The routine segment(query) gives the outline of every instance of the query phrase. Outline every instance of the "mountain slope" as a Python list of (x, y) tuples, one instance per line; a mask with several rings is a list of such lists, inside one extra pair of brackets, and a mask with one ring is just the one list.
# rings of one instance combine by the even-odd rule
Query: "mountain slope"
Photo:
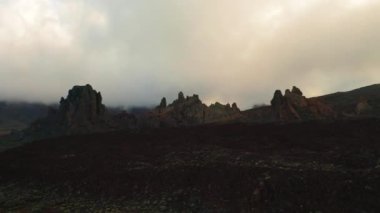
[(358, 109), (357, 109), (359, 102), (367, 102), (371, 109), (370, 115), (376, 116), (380, 116), (380, 83), (360, 88), (345, 92), (339, 92), (314, 98), (316, 99), (320, 99), (332, 106), (336, 111), (347, 114), (356, 114)]

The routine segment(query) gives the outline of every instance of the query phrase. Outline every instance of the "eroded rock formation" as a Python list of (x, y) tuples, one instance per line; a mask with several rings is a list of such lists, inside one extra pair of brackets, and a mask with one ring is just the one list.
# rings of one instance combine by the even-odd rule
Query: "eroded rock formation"
[(57, 109), (49, 109), (48, 116), (33, 123), (28, 131), (38, 135), (38, 137), (62, 135), (81, 133), (88, 133), (106, 130), (105, 115), (106, 109), (102, 102), (102, 98), (101, 94), (92, 88), (90, 84), (83, 86), (74, 86), (68, 93), (66, 98), (61, 97), (59, 108)]
[(307, 99), (299, 88), (293, 87), (291, 91), (289, 89), (285, 91), (285, 95), (282, 95), (282, 92), (280, 90), (276, 90), (273, 97), (271, 101), (271, 105), (273, 114), (275, 120), (287, 121), (300, 120), (306, 120), (319, 119), (334, 118), (335, 114), (334, 110), (329, 106), (321, 101), (316, 99)]
[(219, 102), (214, 103), (216, 104), (211, 104), (208, 108), (206, 114), (206, 121), (207, 123), (220, 122), (227, 122), (235, 120), (241, 117), (241, 113), (239, 108), (238, 108), (236, 103), (233, 103), (232, 106), (229, 104), (224, 105), (219, 103)]
[(229, 104), (223, 105), (218, 102), (209, 106), (206, 105), (200, 100), (198, 95), (188, 96), (185, 98), (184, 94), (180, 92), (177, 99), (173, 101), (170, 105), (166, 106), (166, 100), (167, 99), (163, 98), (160, 104), (151, 115), (151, 119), (156, 120), (156, 126), (180, 126), (197, 125), (211, 123), (217, 123), (230, 121), (237, 118), (242, 115), (235, 102), (232, 106)]
[(102, 103), (102, 98), (101, 93), (95, 90), (88, 84), (84, 86), (75, 86), (70, 90), (66, 99), (62, 97), (60, 103), (58, 114), (62, 121), (67, 127), (74, 128), (78, 128), (90, 126), (95, 125), (100, 121), (104, 120), (105, 111), (105, 107)]

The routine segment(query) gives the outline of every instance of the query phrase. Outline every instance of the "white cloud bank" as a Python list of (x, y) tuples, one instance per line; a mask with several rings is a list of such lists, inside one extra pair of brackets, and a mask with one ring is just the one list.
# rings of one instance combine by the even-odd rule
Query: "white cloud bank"
[(159, 1), (145, 0), (112, 0), (108, 1), (64, 0), (0, 0), (0, 99), (17, 99), (32, 101), (55, 102), (75, 84), (89, 83), (102, 92), (106, 103), (112, 105), (148, 105), (157, 104), (163, 95), (173, 99), (179, 90), (192, 94), (197, 92), (204, 101), (236, 102), (243, 108), (248, 108), (256, 103), (268, 102), (274, 90), (297, 85), (309, 96), (332, 92), (380, 82), (380, 1), (374, 0), (327, 1), (321, 0), (267, 0), (263, 1), (241, 0), (163, 0)]

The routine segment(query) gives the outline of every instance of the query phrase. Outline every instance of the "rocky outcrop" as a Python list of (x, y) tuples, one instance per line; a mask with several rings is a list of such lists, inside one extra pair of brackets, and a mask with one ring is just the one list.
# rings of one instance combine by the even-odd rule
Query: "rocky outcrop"
[(102, 102), (102, 98), (101, 93), (94, 90), (89, 84), (84, 86), (74, 86), (68, 93), (66, 98), (61, 97), (59, 108), (55, 109), (51, 108), (48, 113), (48, 116), (33, 123), (27, 132), (33, 132), (33, 134), (38, 134), (38, 137), (45, 137), (72, 134), (98, 132), (106, 129), (105, 115), (106, 109)]
[(291, 93), (296, 94), (300, 96), (304, 95), (303, 94), (302, 91), (298, 88), (299, 87), (293, 86)]
[(224, 105), (219, 103), (219, 102), (214, 103), (216, 104), (211, 104), (208, 108), (206, 114), (206, 121), (207, 123), (222, 122), (227, 122), (235, 120), (241, 117), (241, 113), (239, 108), (238, 108), (236, 103), (233, 103), (232, 106), (229, 104)]
[(148, 127), (181, 126), (188, 126), (212, 123), (224, 123), (233, 121), (241, 116), (240, 110), (235, 103), (223, 105), (218, 102), (209, 106), (203, 104), (198, 95), (186, 96), (181, 92), (178, 94), (178, 98), (168, 105), (167, 104), (166, 98), (162, 98), (160, 104), (151, 111), (140, 115), (133, 114), (123, 111), (116, 114), (106, 113), (106, 109), (102, 102), (102, 98), (100, 92), (95, 91), (89, 84), (84, 86), (74, 86), (69, 92), (66, 98), (62, 97), (58, 109), (50, 109), (47, 117), (39, 120), (32, 125), (27, 131), (32, 134), (34, 139), (43, 138), (54, 136), (76, 134), (85, 134), (95, 132), (100, 132), (113, 130), (143, 128)]
[(162, 108), (163, 109), (167, 107), (167, 102), (165, 97), (163, 97), (160, 103), (159, 108)]
[(184, 102), (185, 100), (183, 92), (179, 92), (177, 101), (180, 103)]
[(211, 123), (216, 123), (227, 122), (237, 118), (241, 115), (240, 111), (235, 103), (231, 105), (229, 104), (223, 105), (218, 102), (209, 106), (206, 105), (200, 100), (198, 95), (188, 96), (185, 98), (184, 94), (180, 92), (177, 99), (173, 101), (170, 105), (166, 106), (166, 100), (167, 99), (163, 98), (160, 104), (151, 114), (150, 119), (155, 121), (155, 126), (182, 126), (197, 125)]
[(101, 93), (94, 90), (91, 85), (87, 85), (83, 86), (75, 86), (70, 90), (66, 99), (62, 97), (60, 103), (58, 114), (61, 120), (67, 127), (72, 128), (78, 128), (91, 126), (95, 125), (104, 119), (105, 111), (105, 107), (102, 103), (102, 98)]
[(271, 104), (275, 118), (281, 119), (283, 116), (283, 112), (282, 108), (284, 104), (284, 97), (281, 91), (282, 90), (276, 90), (273, 97), (271, 101)]
[(284, 96), (280, 90), (276, 90), (273, 97), (271, 101), (272, 113), (275, 120), (286, 121), (303, 120), (326, 119), (335, 117), (335, 113), (333, 109), (329, 106), (321, 101), (316, 99), (307, 99), (299, 88), (293, 87), (291, 91), (286, 89)]
[(165, 110), (167, 106), (167, 102), (165, 97), (164, 96), (161, 100), (160, 104), (154, 109), (161, 113)]
[[(190, 97), (188, 95), (185, 99), (183, 92), (180, 92), (177, 99), (173, 101), (174, 102), (167, 106), (166, 107), (162, 100), (160, 104), (156, 109), (156, 110), (152, 112), (152, 118), (156, 119), (159, 126), (178, 126), (197, 125), (201, 124), (205, 122), (205, 113), (207, 106), (202, 103), (198, 95), (194, 95)], [(161, 99), (166, 101), (166, 98)]]
[(46, 117), (35, 122), (28, 128), (16, 134), (17, 140), (32, 140), (72, 134), (82, 134), (127, 129), (136, 129), (167, 126), (171, 127), (188, 126), (208, 124), (219, 124), (235, 122), (256, 123), (263, 123), (277, 121), (283, 122), (343, 118), (370, 117), (380, 117), (380, 85), (375, 85), (347, 92), (340, 92), (320, 97), (306, 98), (298, 87), (285, 90), (284, 94), (281, 90), (276, 90), (271, 101), (271, 105), (265, 105), (241, 112), (236, 103), (224, 105), (218, 102), (208, 106), (201, 101), (198, 95), (186, 96), (180, 91), (176, 100), (168, 104), (166, 98), (162, 98), (160, 103), (155, 109), (143, 108), (131, 113), (124, 111), (111, 109), (107, 111), (102, 102), (102, 95), (89, 85), (84, 86), (74, 86), (68, 93), (66, 98), (62, 97), (58, 108), (50, 108)]

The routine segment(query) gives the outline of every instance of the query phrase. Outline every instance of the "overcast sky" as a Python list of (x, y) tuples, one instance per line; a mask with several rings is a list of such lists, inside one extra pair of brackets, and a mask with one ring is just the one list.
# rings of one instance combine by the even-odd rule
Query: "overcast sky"
[(102, 93), (106, 105), (122, 105), (129, 106), (158, 104), (163, 95), (172, 100), (181, 89), (186, 95), (197, 94), (207, 103), (218, 101), (223, 102), (236, 102), (244, 110), (254, 104), (269, 103), (275, 89), (285, 89), (295, 85), (301, 88), (307, 96), (315, 96), (340, 90), (347, 90), (380, 82), (380, 0), (153, 0), (0, 0), (0, 99), (12, 99), (56, 103), (74, 85), (89, 84)]

